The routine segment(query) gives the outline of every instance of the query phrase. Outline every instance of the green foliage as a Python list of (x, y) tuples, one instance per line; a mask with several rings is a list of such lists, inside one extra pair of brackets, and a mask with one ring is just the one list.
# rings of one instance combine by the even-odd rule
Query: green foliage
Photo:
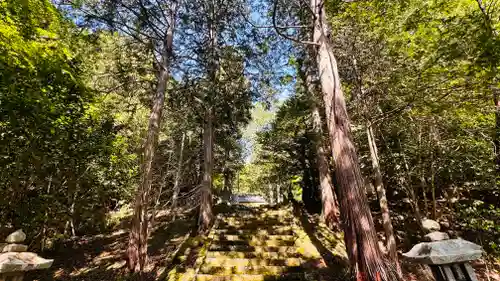
[[(423, 216), (441, 220), (451, 219), (457, 222), (452, 228), (461, 232), (479, 231), (485, 227), (491, 230), (483, 239), (493, 242), (498, 232), (498, 214), (492, 211), (488, 219), (482, 219), (484, 212), (491, 212), (487, 205), (465, 207), (473, 200), (486, 200), (494, 204), (500, 202), (494, 164), (495, 115), (492, 94), (498, 88), (497, 71), (499, 49), (497, 35), (489, 29), (485, 22), (485, 18), (476, 1), (435, 1), (382, 2), (378, 1), (344, 4), (340, 7), (332, 7), (330, 19), (332, 25), (342, 78), (347, 93), (350, 97), (349, 105), (356, 140), (365, 174), (372, 177), (371, 162), (364, 128), (370, 123), (374, 126), (385, 185), (389, 192), (389, 197), (395, 204), (403, 195), (419, 205)], [(498, 7), (494, 4), (488, 8), (492, 20), (498, 18)], [(448, 200), (470, 200), (464, 205), (448, 207)], [(442, 199), (446, 204), (437, 203), (436, 211), (432, 206), (433, 193), (438, 201)], [(477, 237), (469, 236), (471, 240), (477, 241)], [(480, 226), (474, 222), (485, 222)]]
[(500, 216), (500, 208), (492, 204), (488, 204), (480, 200), (471, 200), (459, 203), (457, 207), (460, 227), (464, 232), (464, 236), (468, 239), (478, 240), (487, 251), (500, 255), (500, 246), (498, 242), (500, 238), (500, 225), (498, 219)]
[(31, 236), (43, 242), (47, 238), (76, 231), (90, 230), (105, 226), (105, 213), (120, 200), (128, 195), (123, 181), (129, 181), (135, 171), (128, 175), (118, 172), (121, 164), (129, 159), (122, 160), (124, 140), (117, 132), (113, 116), (100, 110), (107, 98), (98, 96), (84, 79), (85, 61), (79, 55), (84, 38), (78, 37), (73, 33), (73, 26), (65, 21), (49, 1), (23, 1), (11, 0), (0, 3), (0, 68), (2, 72), (0, 79), (0, 165), (1, 219), (3, 227), (23, 228)]

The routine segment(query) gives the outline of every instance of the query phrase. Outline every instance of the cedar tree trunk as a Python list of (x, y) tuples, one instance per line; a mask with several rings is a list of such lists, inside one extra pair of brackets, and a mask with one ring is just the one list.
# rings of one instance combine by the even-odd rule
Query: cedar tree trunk
[(382, 215), (384, 229), (386, 237), (386, 246), (390, 257), (393, 263), (396, 265), (397, 272), (401, 277), (401, 268), (398, 260), (396, 239), (394, 233), (387, 200), (385, 186), (384, 188), (380, 167), (378, 154), (378, 150), (375, 137), (373, 130), (373, 125), (367, 123), (367, 134), (370, 153), (372, 164), (373, 171), (375, 176), (375, 186), (378, 197)]
[(362, 177), (355, 147), (352, 139), (349, 119), (339, 77), (336, 60), (334, 56), (331, 43), (328, 37), (329, 30), (326, 18), (323, 0), (311, 0), (311, 6), (315, 12), (314, 35), (314, 41), (317, 45), (316, 57), (325, 106), (328, 131), (335, 163), (335, 173), (339, 191), (341, 215), (344, 229), (344, 237), (348, 254), (352, 268), (358, 280), (373, 281), (380, 281), (399, 280), (395, 270), (395, 266), (390, 266), (384, 258), (378, 246), (377, 236), (364, 189), (364, 182)]
[(174, 220), (175, 218), (175, 214), (177, 205), (177, 201), (180, 191), (180, 181), (182, 173), (183, 160), (184, 148), (186, 133), (183, 133), (182, 135), (179, 154), (178, 166), (175, 177), (173, 190), (172, 203), (172, 210), (174, 213)]
[(207, 110), (205, 115), (203, 139), (204, 152), (203, 175), (203, 179), (200, 192), (200, 206), (198, 222), (199, 228), (199, 232), (203, 232), (209, 229), (210, 226), (213, 219), (212, 202), (212, 184), (213, 162), (213, 137), (212, 110), (211, 108)]
[[(313, 81), (312, 67), (306, 62), (305, 69), (304, 78), (308, 92), (312, 97), (313, 102), (311, 104), (313, 130), (316, 138), (315, 142), (316, 158), (316, 165), (319, 173), (320, 189), (322, 205), (322, 215), (327, 226), (331, 229), (337, 230), (339, 223), (339, 211), (333, 185), (329, 166), (328, 155), (323, 142), (323, 130), (321, 116), (319, 110), (319, 102), (316, 95), (317, 90)], [(306, 60), (308, 63), (310, 60)]]
[(148, 214), (149, 197), (152, 184), (152, 167), (158, 141), (158, 136), (160, 129), (161, 119), (164, 103), (167, 84), (170, 76), (170, 64), (172, 56), (173, 34), (177, 7), (171, 7), (170, 19), (169, 25), (164, 39), (157, 87), (149, 120), (148, 130), (146, 140), (144, 146), (144, 150), (141, 168), (141, 176), (140, 183), (135, 196), (134, 211), (127, 252), (129, 269), (135, 272), (142, 272), (147, 262), (147, 245), (149, 233)]

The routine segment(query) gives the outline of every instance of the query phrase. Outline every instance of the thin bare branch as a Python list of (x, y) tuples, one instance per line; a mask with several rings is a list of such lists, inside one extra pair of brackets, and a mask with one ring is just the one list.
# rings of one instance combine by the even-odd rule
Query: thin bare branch
[(311, 45), (318, 46), (319, 44), (315, 42), (309, 41), (302, 41), (298, 39), (292, 37), (282, 32), (276, 22), (276, 18), (278, 3), (279, 0), (275, 0), (274, 3), (272, 17), (273, 26), (276, 31), (278, 35), (284, 38), (300, 44)]
[(307, 0), (301, 0), (303, 3), (308, 9), (307, 9), (312, 15), (314, 20), (316, 20), (316, 14), (313, 7), (311, 7)]
[(288, 29), (292, 29), (309, 28), (313, 28), (313, 26), (311, 25), (297, 25), (285, 26), (265, 25), (261, 25), (254, 22), (246, 16), (246, 15), (245, 11), (240, 11), (241, 14), (245, 21), (255, 28), (265, 29), (276, 28), (285, 30)]

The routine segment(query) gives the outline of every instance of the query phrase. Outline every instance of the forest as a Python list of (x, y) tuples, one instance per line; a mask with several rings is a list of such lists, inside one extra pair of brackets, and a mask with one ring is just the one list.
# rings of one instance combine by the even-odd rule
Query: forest
[[(472, 264), (480, 281), (500, 280), (500, 57), (500, 3), (496, 0), (37, 0), (1, 0), (0, 5), (0, 239), (21, 228), (26, 234), (27, 249), (55, 261), (49, 270), (28, 272), (24, 280), (345, 280), (368, 281), (434, 280), (427, 267), (409, 262), (403, 255), (435, 230), (449, 238), (461, 238), (482, 246), (484, 256)], [(307, 261), (315, 267), (295, 266), (296, 256), (277, 258), (289, 241), (302, 254), (312, 248), (319, 254)], [(261, 197), (267, 204), (239, 203), (238, 197)], [(257, 231), (266, 229), (270, 232), (257, 239)], [(249, 247), (258, 253), (249, 258)]]

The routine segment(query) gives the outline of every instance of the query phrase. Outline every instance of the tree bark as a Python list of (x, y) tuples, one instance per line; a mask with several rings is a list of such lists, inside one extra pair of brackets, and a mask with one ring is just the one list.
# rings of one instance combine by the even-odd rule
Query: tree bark
[(335, 173), (340, 192), (340, 205), (347, 250), (352, 268), (356, 275), (358, 280), (377, 281), (398, 280), (397, 273), (393, 270), (396, 266), (389, 266), (384, 259), (378, 245), (377, 236), (364, 189), (362, 176), (355, 147), (352, 139), (349, 119), (338, 73), (337, 64), (328, 35), (329, 31), (323, 0), (311, 0), (311, 7), (315, 12), (314, 35), (314, 41), (317, 45), (317, 62), (325, 106), (328, 131), (335, 163)]
[(180, 192), (180, 181), (182, 173), (182, 168), (184, 160), (183, 161), (184, 151), (184, 147), (186, 134), (184, 132), (182, 135), (179, 153), (178, 167), (176, 173), (174, 183), (174, 190), (173, 194), (172, 203), (173, 208), (175, 208), (177, 199)]
[(339, 225), (339, 218), (340, 212), (337, 204), (337, 200), (332, 182), (329, 166), (329, 163), (327, 153), (324, 147), (323, 140), (322, 123), (318, 107), (316, 103), (313, 103), (313, 108), (312, 110), (314, 129), (317, 136), (316, 147), (316, 164), (319, 172), (322, 206), (322, 214), (326, 225), (331, 229), (336, 230)]
[(433, 220), (436, 220), (437, 218), (437, 203), (436, 194), (435, 177), (435, 173), (433, 151), (431, 154), (431, 188), (432, 208), (432, 216)]
[(495, 91), (493, 98), (493, 99), (495, 106), (495, 129), (494, 146), (495, 144), (494, 150), (495, 154), (496, 172), (496, 186), (500, 181), (500, 100), (499, 95), (497, 91)]
[(422, 155), (422, 151), (424, 151), (423, 147), (422, 146), (422, 130), (421, 126), (417, 126), (419, 127), (418, 142), (418, 148), (419, 152), (418, 159), (418, 167), (420, 170), (420, 177), (419, 175), (420, 184), (422, 191), (422, 196), (424, 200), (424, 213), (426, 213), (428, 209), (427, 190), (427, 185), (425, 177), (425, 172), (426, 172), (423, 164)]
[(320, 185), (320, 192), (322, 204), (322, 215), (326, 225), (333, 230), (337, 230), (339, 226), (340, 222), (339, 218), (340, 214), (329, 165), (328, 155), (325, 149), (323, 134), (323, 125), (319, 109), (320, 102), (318, 99), (317, 94), (318, 90), (314, 82), (313, 76), (313, 68), (311, 65), (311, 60), (315, 54), (310, 50), (308, 55), (311, 59), (305, 59), (304, 62), (304, 71), (300, 69), (300, 74), (305, 83), (306, 88), (310, 96), (312, 101), (311, 105), (313, 130), (315, 137), (316, 167), (317, 167)]
[(204, 152), (203, 175), (203, 179), (201, 188), (200, 201), (200, 207), (198, 223), (199, 227), (199, 232), (204, 232), (209, 229), (213, 219), (212, 203), (212, 184), (213, 162), (213, 135), (212, 112), (211, 108), (206, 111), (205, 117), (203, 138)]
[(396, 266), (397, 273), (402, 276), (401, 268), (398, 259), (396, 238), (394, 234), (390, 213), (388, 205), (388, 201), (386, 195), (386, 191), (384, 186), (380, 167), (378, 154), (378, 150), (374, 133), (373, 129), (373, 125), (368, 123), (366, 127), (368, 141), (373, 170), (375, 178), (375, 186), (378, 197), (382, 215), (384, 229), (386, 237), (386, 246), (390, 257), (393, 262)]
[[(317, 102), (315, 97), (313, 97), (314, 100), (312, 104), (312, 114), (313, 128), (316, 138), (315, 142), (316, 158), (316, 165), (318, 170), (319, 176), (322, 205), (322, 215), (327, 226), (331, 229), (336, 230), (339, 226), (339, 218), (340, 214), (332, 180), (329, 166), (328, 155), (325, 149), (323, 141), (323, 137), (322, 122)], [(307, 74), (306, 83), (310, 84), (311, 83), (309, 74)], [(314, 96), (314, 92), (309, 89), (310, 94)]]
[(209, 1), (210, 10), (208, 16), (208, 33), (209, 37), (208, 44), (209, 60), (208, 73), (209, 83), (211, 83), (211, 89), (209, 95), (207, 95), (205, 99), (207, 104), (205, 111), (203, 139), (204, 153), (204, 167), (200, 198), (200, 206), (198, 222), (198, 231), (201, 233), (208, 230), (213, 220), (213, 212), (212, 208), (213, 202), (212, 195), (213, 173), (213, 147), (214, 143), (213, 122), (214, 115), (213, 100), (216, 94), (216, 88), (218, 65), (217, 51), (218, 47), (216, 17), (216, 1)]
[(186, 134), (184, 132), (182, 135), (179, 153), (178, 167), (176, 173), (174, 181), (172, 200), (172, 210), (174, 213), (174, 217), (173, 217), (175, 220), (175, 215), (177, 204), (178, 196), (180, 192), (180, 178), (181, 180), (183, 162), (184, 146)]
[(227, 202), (230, 201), (231, 193), (233, 189), (234, 173), (234, 171), (229, 168), (227, 164), (229, 160), (230, 156), (230, 148), (225, 147), (225, 156), (223, 166), (223, 188), (221, 194), (222, 200)]
[(163, 48), (161, 58), (158, 81), (157, 87), (149, 120), (148, 130), (145, 142), (142, 162), (140, 183), (135, 196), (134, 211), (127, 252), (129, 269), (135, 272), (142, 272), (148, 261), (147, 250), (147, 245), (149, 233), (148, 209), (149, 199), (152, 183), (153, 161), (157, 146), (166, 91), (167, 84), (170, 76), (170, 65), (172, 57), (173, 37), (177, 8), (174, 1), (171, 8), (168, 26), (163, 42)]
[[(426, 232), (423, 227), (422, 220), (422, 216), (420, 208), (418, 203), (418, 199), (412, 186), (411, 176), (411, 172), (402, 147), (400, 138), (398, 140), (399, 150), (401, 154), (405, 168), (407, 177), (407, 179), (402, 178), (402, 185), (404, 186), (406, 185), (407, 194), (410, 196), (410, 203), (414, 211), (414, 215), (421, 232), (425, 234)], [(386, 142), (386, 146), (389, 147), (387, 143)], [(394, 155), (391, 157), (395, 157)]]

